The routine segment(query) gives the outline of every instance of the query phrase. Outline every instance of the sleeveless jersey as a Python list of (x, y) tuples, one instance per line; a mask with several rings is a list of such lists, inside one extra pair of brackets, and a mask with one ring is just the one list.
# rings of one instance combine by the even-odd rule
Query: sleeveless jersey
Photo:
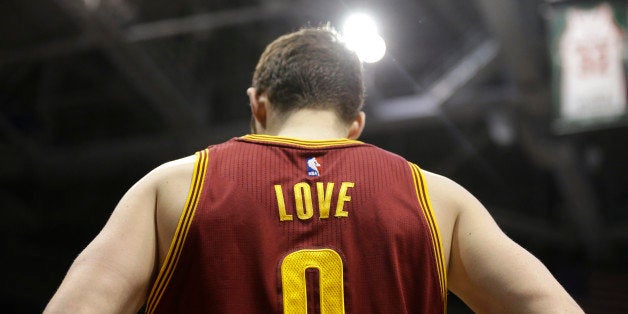
[(188, 198), (166, 258), (151, 290), (146, 305), (147, 313), (445, 313), (447, 289), (442, 247), (422, 172), (417, 166), (394, 154), (365, 143), (345, 139), (321, 141), (310, 141), (263, 135), (246, 135), (199, 152)]

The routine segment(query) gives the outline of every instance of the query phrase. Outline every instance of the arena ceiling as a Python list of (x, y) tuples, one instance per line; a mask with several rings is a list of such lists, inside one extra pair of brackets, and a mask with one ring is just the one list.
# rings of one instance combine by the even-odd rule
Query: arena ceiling
[(219, 0), (127, 0), (7, 0), (0, 2), (0, 182), (5, 250), (10, 251), (12, 267), (33, 268), (30, 276), (17, 271), (8, 281), (16, 285), (2, 288), (9, 308), (40, 309), (73, 257), (103, 224), (118, 198), (138, 178), (160, 163), (187, 155), (203, 147), (248, 132), (250, 114), (245, 93), (256, 61), (266, 44), (278, 36), (304, 26), (328, 23), (338, 27), (348, 13), (356, 10), (373, 14), (387, 43), (388, 51), (382, 62), (366, 65), (368, 125), (363, 139), (402, 155), (426, 168), (453, 178), (477, 195), (511, 236), (559, 268), (574, 257), (582, 267), (623, 264), (628, 260), (624, 251), (628, 242), (628, 207), (625, 126), (558, 137), (551, 132), (550, 75), (544, 14), (549, 4), (539, 0), (421, 0), (357, 1)]

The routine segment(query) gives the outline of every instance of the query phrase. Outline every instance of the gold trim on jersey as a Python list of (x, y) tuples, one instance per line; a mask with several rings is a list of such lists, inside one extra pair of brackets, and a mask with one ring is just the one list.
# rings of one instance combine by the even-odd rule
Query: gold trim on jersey
[(363, 142), (355, 140), (345, 139), (312, 140), (308, 140), (293, 138), (276, 136), (260, 134), (250, 134), (240, 137), (243, 139), (258, 142), (263, 142), (279, 144), (284, 144), (303, 147), (308, 148), (323, 148), (331, 146), (343, 146), (350, 145), (363, 144)]
[(431, 204), (426, 183), (421, 169), (416, 165), (409, 162), (413, 178), (416, 194), (431, 232), (431, 238), (434, 251), (434, 257), (436, 262), (441, 291), (445, 308), (446, 310), (447, 300), (447, 280), (445, 264), (444, 253), (438, 225)]
[(179, 220), (178, 224), (165, 260), (153, 285), (148, 297), (146, 305), (146, 313), (153, 313), (172, 277), (182, 252), (185, 241), (199, 201), (206, 173), (209, 149), (204, 150), (196, 153), (197, 158), (188, 196)]

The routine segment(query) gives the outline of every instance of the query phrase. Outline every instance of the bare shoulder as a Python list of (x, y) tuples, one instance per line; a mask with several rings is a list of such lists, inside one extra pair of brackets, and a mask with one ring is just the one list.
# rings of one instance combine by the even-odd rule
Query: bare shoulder
[(190, 156), (165, 163), (155, 169), (151, 172), (157, 191), (157, 211), (168, 209), (170, 208), (171, 202), (180, 203), (182, 197), (184, 201), (194, 172), (197, 159), (195, 155)]
[(151, 172), (151, 176), (156, 188), (156, 229), (158, 245), (158, 257), (161, 265), (166, 255), (188, 195), (197, 159), (196, 155), (192, 155), (180, 159), (168, 162), (158, 167)]
[(162, 243), (169, 242), (185, 200), (195, 161), (193, 156), (164, 164), (150, 172), (130, 188), (121, 199), (104, 228), (76, 259), (58, 290), (46, 309), (46, 313), (92, 312), (96, 309), (101, 312), (123, 312), (140, 308), (146, 297), (147, 288), (155, 272), (155, 259), (162, 256)]
[(427, 183), (432, 201), (437, 201), (441, 204), (446, 206), (446, 208), (454, 214), (458, 214), (458, 212), (466, 207), (462, 206), (471, 199), (476, 199), (473, 195), (462, 186), (453, 180), (447, 177), (438, 174), (423, 170), (424, 175)]
[(580, 309), (540, 261), (510, 239), (502, 232), (487, 210), (476, 197), (456, 182), (443, 176), (424, 171), (434, 212), (438, 220), (448, 263), (448, 287), (475, 311), (480, 312), (537, 313), (561, 312), (559, 313), (581, 313)]
[(147, 175), (146, 178), (154, 188), (156, 192), (156, 211), (157, 217), (170, 211), (182, 210), (177, 206), (182, 207), (185, 200), (190, 183), (192, 179), (197, 157), (193, 155), (165, 163), (156, 168)]
[(156, 196), (157, 200), (156, 209), (158, 218), (163, 214), (167, 214), (172, 211), (181, 211), (187, 195), (197, 159), (195, 155), (186, 157), (165, 163), (153, 170), (150, 175), (157, 191)]
[[(484, 216), (489, 218), (490, 216), (480, 201), (469, 191), (455, 181), (444, 176), (426, 171), (423, 171), (428, 187), (430, 197), (432, 201), (434, 211), (440, 221), (439, 226), (446, 229), (450, 228), (453, 230), (454, 224), (460, 224), (460, 216)], [(487, 222), (493, 222), (491, 218)]]
[(153, 170), (150, 174), (158, 185), (161, 184), (167, 183), (171, 180), (181, 177), (191, 176), (193, 172), (196, 160), (196, 155), (191, 155), (186, 157), (168, 162), (161, 165)]
[(434, 173), (428, 171), (422, 170), (426, 183), (433, 211), (438, 225), (444, 251), (445, 263), (449, 265), (450, 254), (452, 245), (452, 237), (459, 212), (463, 209), (463, 199), (468, 192), (464, 188), (454, 181), (444, 176)]

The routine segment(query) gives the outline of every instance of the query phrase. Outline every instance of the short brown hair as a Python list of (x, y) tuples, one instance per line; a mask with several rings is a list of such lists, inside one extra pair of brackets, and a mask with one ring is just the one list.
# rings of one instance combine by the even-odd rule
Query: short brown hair
[(272, 105), (284, 114), (301, 108), (334, 109), (342, 120), (348, 122), (355, 118), (362, 106), (364, 99), (364, 89), (362, 77), (362, 65), (356, 54), (347, 48), (333, 29), (329, 27), (305, 28), (295, 32), (281, 36), (266, 47), (255, 69), (252, 86), (256, 88), (258, 95), (265, 92)]

